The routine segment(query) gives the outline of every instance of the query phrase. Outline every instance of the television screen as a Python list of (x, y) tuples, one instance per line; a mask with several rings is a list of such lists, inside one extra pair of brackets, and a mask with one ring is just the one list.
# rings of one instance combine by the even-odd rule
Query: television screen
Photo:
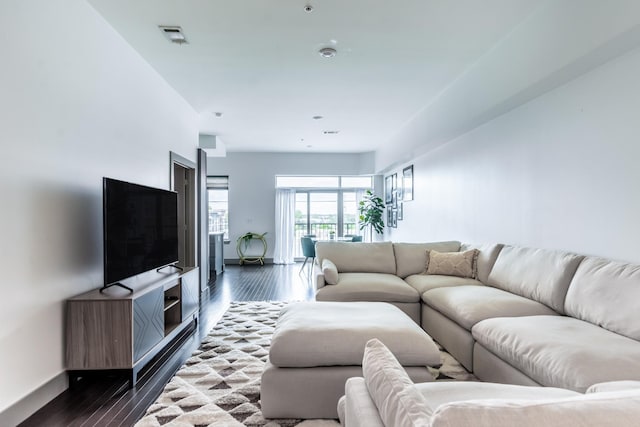
[(134, 184), (104, 177), (103, 182), (104, 265), (105, 286), (147, 271), (174, 263), (178, 261), (177, 193), (170, 191)]

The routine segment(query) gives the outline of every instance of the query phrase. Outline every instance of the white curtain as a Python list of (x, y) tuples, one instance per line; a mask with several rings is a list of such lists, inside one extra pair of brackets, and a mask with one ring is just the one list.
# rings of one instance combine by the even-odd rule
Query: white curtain
[(275, 264), (294, 264), (295, 226), (295, 189), (276, 189), (276, 207), (275, 216), (276, 222), (275, 226), (276, 234), (275, 238), (274, 261)]

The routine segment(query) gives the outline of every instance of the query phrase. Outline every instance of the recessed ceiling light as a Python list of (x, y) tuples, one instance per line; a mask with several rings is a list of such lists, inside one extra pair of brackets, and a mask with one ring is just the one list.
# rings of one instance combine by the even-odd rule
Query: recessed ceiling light
[(221, 118), (223, 116), (223, 112), (214, 112), (215, 117), (217, 118)]
[(318, 120), (323, 119), (323, 116), (319, 115), (318, 115), (311, 117), (315, 120)]
[(323, 134), (328, 135), (335, 135), (339, 133), (341, 131), (337, 130), (327, 130), (323, 131)]
[(312, 13), (314, 10), (313, 6), (309, 4), (308, 4), (304, 6), (304, 11), (308, 13)]
[(337, 50), (331, 47), (323, 47), (325, 48), (321, 48), (318, 52), (322, 57), (327, 58), (331, 58), (336, 56), (337, 52)]
[(309, 148), (312, 148), (312, 145), (308, 145), (305, 147)]
[(184, 44), (188, 43), (184, 35), (180, 26), (166, 26), (160, 25), (159, 27), (160, 29), (167, 39), (173, 43), (180, 44)]

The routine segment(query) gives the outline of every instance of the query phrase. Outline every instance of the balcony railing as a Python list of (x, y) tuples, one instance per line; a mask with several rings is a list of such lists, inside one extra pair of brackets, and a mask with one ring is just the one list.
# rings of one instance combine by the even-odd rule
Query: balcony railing
[[(308, 234), (315, 235), (317, 240), (330, 240), (330, 232), (334, 232), (337, 237), (337, 223), (311, 223), (308, 231), (307, 223), (295, 223), (295, 241), (297, 242), (295, 246), (295, 257), (304, 257), (300, 242), (300, 238)], [(351, 234), (355, 235), (360, 234), (356, 227), (356, 223), (343, 223), (343, 234), (347, 235)]]

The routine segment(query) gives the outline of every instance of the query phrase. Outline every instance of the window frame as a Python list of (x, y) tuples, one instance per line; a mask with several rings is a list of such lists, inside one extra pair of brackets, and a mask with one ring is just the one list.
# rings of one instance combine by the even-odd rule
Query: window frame
[[(302, 234), (311, 234), (313, 225), (311, 221), (311, 194), (316, 193), (336, 193), (337, 197), (336, 201), (337, 205), (336, 228), (336, 232), (338, 236), (344, 236), (345, 232), (344, 228), (344, 194), (351, 192), (356, 193), (356, 204), (357, 202), (357, 192), (361, 190), (373, 190), (375, 184), (373, 175), (275, 175), (275, 189), (294, 189), (296, 194), (306, 194), (306, 231)], [(332, 177), (337, 178), (337, 187), (315, 187), (290, 185), (285, 186), (284, 185), (278, 186), (278, 179), (286, 176), (289, 185), (290, 184), (292, 179), (299, 178), (303, 181), (308, 178), (319, 177)], [(343, 186), (343, 178), (357, 178), (362, 178), (367, 177), (369, 182), (367, 186)], [(301, 259), (298, 251), (301, 249), (296, 245), (296, 258)], [(297, 223), (294, 223), (294, 234), (297, 238)], [(356, 225), (357, 223), (357, 215), (356, 217)]]
[[(212, 233), (209, 222), (211, 202), (208, 197), (210, 190), (226, 190), (227, 197), (226, 202), (227, 207), (226, 212), (226, 229), (222, 230), (224, 243), (229, 243), (230, 241), (229, 235), (230, 231), (229, 220), (230, 222), (229, 207), (229, 175), (207, 175), (206, 185), (207, 193), (207, 217), (208, 221), (207, 223), (208, 233)], [(216, 233), (221, 231), (212, 231)], [(213, 182), (217, 180), (219, 182)]]

